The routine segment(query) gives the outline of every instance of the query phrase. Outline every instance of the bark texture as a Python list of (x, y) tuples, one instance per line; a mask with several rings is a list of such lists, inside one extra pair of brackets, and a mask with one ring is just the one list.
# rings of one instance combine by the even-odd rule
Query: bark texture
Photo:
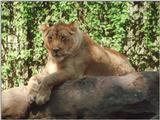
[(27, 98), (28, 93), (27, 86), (18, 87), (9, 89), (2, 92), (2, 118), (122, 118), (143, 118), (147, 119), (152, 118), (158, 118), (159, 108), (159, 72), (142, 72), (140, 73), (131, 73), (127, 75), (123, 76), (112, 76), (106, 77), (88, 76), (78, 80), (69, 81), (58, 87), (54, 89), (51, 95), (50, 101), (45, 104), (41, 106), (34, 104), (29, 105)]

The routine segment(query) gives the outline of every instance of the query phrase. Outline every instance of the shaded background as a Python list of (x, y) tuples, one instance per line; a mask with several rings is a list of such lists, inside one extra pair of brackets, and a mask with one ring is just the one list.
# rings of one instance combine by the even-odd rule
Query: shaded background
[(38, 2), (1, 2), (2, 16), (2, 38), (1, 45), (2, 66), (1, 70), (2, 78), (2, 88), (5, 89), (15, 86), (26, 84), (30, 77), (38, 72), (45, 65), (47, 53), (43, 45), (43, 42), (41, 34), (38, 30), (38, 26), (43, 23), (56, 23), (62, 21), (68, 23), (78, 19), (81, 29), (89, 34), (93, 40), (98, 43), (102, 46), (114, 49), (126, 55), (129, 59), (132, 64), (137, 71), (145, 71), (150, 70), (154, 71), (158, 70), (159, 63), (160, 33), (160, 2), (93, 2), (44, 2), (40, 1)]

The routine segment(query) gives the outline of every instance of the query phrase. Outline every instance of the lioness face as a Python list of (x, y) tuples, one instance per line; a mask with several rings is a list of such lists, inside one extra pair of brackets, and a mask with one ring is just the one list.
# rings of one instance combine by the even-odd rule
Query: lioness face
[(72, 22), (72, 24), (64, 24), (60, 23), (62, 24), (57, 24), (50, 26), (46, 26), (43, 28), (44, 36), (44, 40), (45, 46), (50, 54), (57, 60), (62, 60), (67, 56), (70, 54), (70, 50), (73, 46), (75, 43), (74, 44), (75, 39), (73, 38), (75, 38), (76, 30), (75, 26)]

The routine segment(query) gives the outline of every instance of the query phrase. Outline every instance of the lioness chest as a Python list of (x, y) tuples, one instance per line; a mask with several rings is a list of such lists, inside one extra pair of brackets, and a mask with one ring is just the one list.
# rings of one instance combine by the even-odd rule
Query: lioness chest
[(49, 74), (56, 73), (58, 70), (58, 64), (56, 62), (48, 61), (46, 66), (46, 70)]

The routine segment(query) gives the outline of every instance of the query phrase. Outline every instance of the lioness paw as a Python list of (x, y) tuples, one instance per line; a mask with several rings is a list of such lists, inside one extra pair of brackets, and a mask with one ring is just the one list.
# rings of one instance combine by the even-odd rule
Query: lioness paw
[(40, 80), (36, 80), (38, 79), (34, 76), (32, 77), (31, 77), (28, 83), (28, 86), (27, 87), (29, 91), (28, 100), (30, 104), (34, 102), (38, 91), (39, 89), (39, 82), (38, 81)]
[(37, 94), (36, 93), (36, 97), (35, 100), (36, 104), (41, 105), (45, 103), (49, 100), (51, 92), (52, 91), (48, 88), (42, 87), (41, 86)]

